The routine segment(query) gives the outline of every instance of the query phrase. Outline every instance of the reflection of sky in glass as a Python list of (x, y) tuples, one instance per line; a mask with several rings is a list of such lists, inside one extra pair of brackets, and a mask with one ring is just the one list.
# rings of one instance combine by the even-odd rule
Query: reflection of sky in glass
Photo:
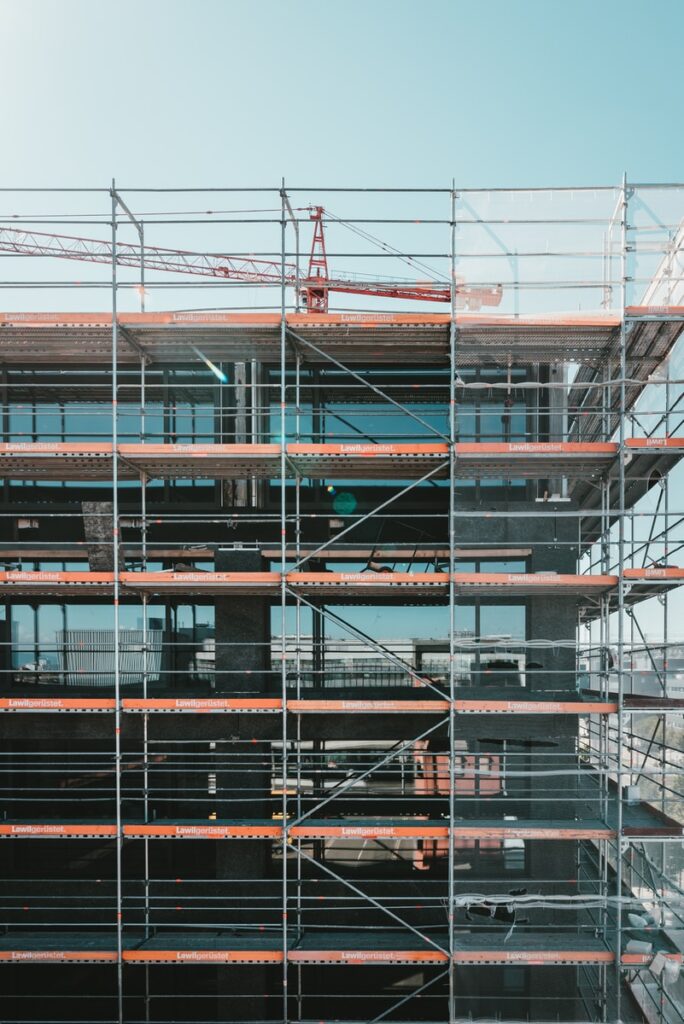
[[(63, 630), (99, 630), (112, 632), (114, 623), (112, 607), (105, 604), (40, 604), (35, 611), (30, 605), (14, 603), (11, 610), (11, 625), (13, 649), (13, 663), (15, 667), (39, 657), (45, 659), (51, 669), (57, 666), (56, 646), (58, 633)], [(196, 633), (200, 638), (213, 635), (215, 610), (213, 604), (179, 605), (171, 610), (171, 626), (177, 637), (192, 638)], [(121, 630), (143, 630), (143, 610), (139, 604), (121, 603), (119, 610), (119, 625)], [(164, 629), (166, 618), (164, 605), (150, 603), (147, 607), (147, 628), (157, 630)]]
[[(449, 632), (449, 612), (447, 607), (395, 607), (339, 606), (329, 605), (331, 612), (375, 640), (447, 639)], [(521, 604), (480, 604), (480, 635), (502, 635), (520, 639), (525, 639), (526, 620), (525, 607)], [(475, 635), (476, 614), (474, 605), (460, 604), (456, 607), (455, 631)], [(354, 643), (352, 634), (331, 618), (326, 620), (326, 636), (332, 639), (347, 639)], [(296, 609), (290, 606), (286, 609), (285, 626), (287, 635), (292, 636), (296, 633)], [(301, 608), (300, 634), (311, 636), (312, 630), (310, 609)], [(281, 630), (280, 608), (271, 610), (271, 627), (274, 635), (279, 635)]]

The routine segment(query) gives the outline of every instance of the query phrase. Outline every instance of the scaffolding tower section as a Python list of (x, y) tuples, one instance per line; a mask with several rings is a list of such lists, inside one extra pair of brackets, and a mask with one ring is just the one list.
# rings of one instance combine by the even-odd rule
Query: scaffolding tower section
[[(0, 762), (1, 952), (7, 1023), (273, 1022), (662, 1021), (684, 1020), (681, 971), (684, 900), (684, 635), (682, 347), (684, 186), (624, 182), (615, 188), (374, 190), (324, 189), (217, 190), (210, 201), (201, 191), (46, 190), (53, 214), (31, 214), (32, 192), (3, 193), (8, 212), (0, 222), (4, 294), (24, 304), (0, 313), (2, 513), (0, 517)], [(313, 231), (309, 267), (302, 267), (302, 243)]]

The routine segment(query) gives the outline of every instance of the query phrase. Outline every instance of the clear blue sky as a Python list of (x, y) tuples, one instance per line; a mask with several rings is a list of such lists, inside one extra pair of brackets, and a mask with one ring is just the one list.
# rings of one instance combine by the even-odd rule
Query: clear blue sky
[(682, 0), (410, 0), (259, 0), (0, 0), (3, 51), (0, 73), (4, 185), (106, 185), (114, 174), (120, 186), (272, 184), (284, 175), (290, 184), (444, 185), (522, 186), (613, 183), (626, 171), (632, 180), (674, 181), (684, 177), (680, 81), (684, 12)]

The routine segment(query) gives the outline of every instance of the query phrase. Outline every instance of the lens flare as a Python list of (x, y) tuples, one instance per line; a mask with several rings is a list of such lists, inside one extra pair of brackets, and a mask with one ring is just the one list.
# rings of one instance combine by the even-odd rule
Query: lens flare
[(226, 374), (210, 360), (198, 349), (192, 345), (193, 350), (196, 354), (199, 357), (222, 384), (228, 384), (228, 378)]
[(333, 507), (336, 513), (340, 515), (350, 515), (355, 512), (357, 505), (357, 499), (351, 492), (345, 491), (335, 495), (333, 502)]

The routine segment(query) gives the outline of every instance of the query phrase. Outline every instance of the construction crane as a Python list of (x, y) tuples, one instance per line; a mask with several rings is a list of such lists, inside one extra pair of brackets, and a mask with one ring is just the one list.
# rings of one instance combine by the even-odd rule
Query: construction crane
[[(368, 279), (329, 273), (324, 230), (324, 208), (317, 206), (308, 209), (314, 228), (307, 274), (303, 277), (295, 264), (244, 257), (238, 257), (146, 246), (142, 250), (139, 246), (117, 241), (115, 255), (117, 265), (231, 280), (248, 284), (281, 286), (283, 272), (286, 285), (297, 288), (303, 305), (309, 313), (327, 313), (330, 291), (398, 299), (443, 302), (451, 302), (451, 291), (448, 281), (425, 281)], [(22, 255), (44, 256), (106, 264), (112, 264), (114, 244), (110, 241), (0, 227), (0, 251)], [(459, 278), (456, 282), (456, 306), (461, 309), (478, 310), (483, 306), (498, 306), (502, 296), (502, 285), (487, 287), (469, 287)]]

